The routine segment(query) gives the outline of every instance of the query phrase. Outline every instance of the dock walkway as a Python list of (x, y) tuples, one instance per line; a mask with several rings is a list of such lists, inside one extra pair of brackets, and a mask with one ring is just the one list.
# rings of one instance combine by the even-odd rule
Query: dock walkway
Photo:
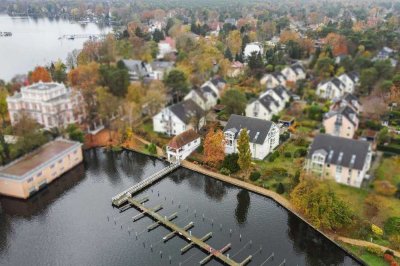
[(117, 207), (119, 207), (128, 201), (128, 197), (130, 197), (134, 194), (157, 181), (163, 177), (176, 169), (180, 166), (180, 162), (178, 162), (169, 165), (158, 172), (152, 175), (144, 180), (129, 188), (118, 194), (112, 198), (112, 204)]
[(236, 266), (241, 266), (247, 264), (251, 260), (251, 256), (245, 259), (242, 263), (238, 263), (227, 256), (223, 255), (223, 250), (218, 250), (213, 248), (205, 242), (205, 237), (201, 238), (201, 239), (194, 236), (189, 232), (187, 232), (186, 228), (182, 228), (170, 221), (169, 217), (164, 217), (150, 209), (147, 208), (138, 201), (131, 197), (127, 197), (127, 201), (133, 206), (142, 212), (146, 214), (151, 217), (157, 221), (157, 223), (161, 224), (168, 228), (173, 232), (175, 232), (188, 241), (190, 245), (195, 245), (210, 255), (206, 258), (209, 260), (209, 256), (214, 257), (222, 261), (225, 265)]

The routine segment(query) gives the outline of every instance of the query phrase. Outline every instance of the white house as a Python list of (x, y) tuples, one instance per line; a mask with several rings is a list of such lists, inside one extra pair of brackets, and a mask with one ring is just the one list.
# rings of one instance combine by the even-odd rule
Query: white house
[(244, 54), (244, 58), (248, 58), (254, 53), (258, 54), (263, 54), (264, 52), (264, 50), (262, 44), (258, 42), (252, 42), (254, 43), (250, 43), (246, 44), (243, 54)]
[(170, 37), (166, 37), (165, 40), (161, 40), (158, 44), (158, 50), (157, 59), (163, 59), (166, 55), (174, 53), (178, 52), (177, 51), (175, 47), (175, 41)]
[(355, 72), (351, 72), (349, 73), (344, 73), (337, 77), (345, 86), (345, 92), (350, 93), (354, 93), (355, 88), (358, 84), (359, 86), (359, 77), (357, 73)]
[(166, 107), (153, 117), (153, 131), (163, 133), (170, 135), (177, 135), (189, 129), (193, 129), (197, 130), (203, 127), (205, 123), (204, 111), (197, 103), (190, 99), (179, 103)]
[(320, 98), (329, 99), (333, 100), (333, 99), (342, 97), (344, 95), (345, 89), (345, 84), (339, 79), (335, 77), (329, 80), (319, 83), (317, 87), (316, 93)]
[(261, 78), (260, 83), (262, 85), (266, 85), (267, 88), (273, 88), (280, 85), (286, 86), (286, 78), (282, 73), (278, 72), (273, 72), (275, 73), (270, 73), (265, 75)]
[(306, 72), (304, 68), (300, 63), (297, 63), (290, 66), (285, 67), (281, 72), (282, 75), (284, 75), (287, 81), (294, 82), (294, 83), (300, 80), (302, 80), (306, 78)]
[(186, 159), (189, 155), (199, 147), (201, 143), (200, 136), (192, 129), (188, 129), (190, 130), (185, 131), (178, 135), (174, 136), (172, 140), (166, 145), (167, 158), (169, 162), (174, 162)]
[(248, 133), (250, 141), (250, 147), (252, 158), (262, 160), (269, 154), (279, 145), (279, 128), (275, 123), (261, 119), (247, 117), (243, 116), (235, 115), (231, 115), (224, 129), (225, 143), (225, 153), (227, 154), (238, 153), (238, 149), (237, 140), (241, 131), (242, 130), (246, 129)]
[(334, 99), (334, 101), (330, 108), (331, 111), (337, 110), (341, 108), (342, 107), (348, 106), (351, 108), (358, 114), (363, 110), (362, 106), (360, 102), (357, 97), (352, 94), (348, 93), (347, 92), (344, 96), (339, 99)]
[(143, 61), (126, 59), (127, 60), (122, 60), (125, 66), (128, 70), (131, 81), (136, 81), (141, 79), (154, 80), (162, 80), (165, 74), (169, 72), (174, 66), (174, 62), (160, 61), (154, 61), (150, 64)]
[(278, 86), (273, 89), (268, 89), (265, 93), (261, 94), (259, 98), (249, 103), (246, 107), (245, 113), (247, 117), (251, 117), (258, 118), (266, 120), (271, 120), (273, 115), (276, 115), (285, 108), (286, 103), (290, 101), (290, 97), (287, 90), (282, 86)]
[(396, 67), (398, 61), (395, 59), (396, 51), (388, 47), (383, 47), (378, 53), (372, 60), (374, 63), (374, 61), (385, 60), (389, 60), (392, 66), (392, 67)]
[(13, 125), (17, 123), (20, 115), (23, 112), (27, 114), (47, 129), (55, 127), (64, 127), (72, 123), (79, 123), (83, 120), (85, 113), (82, 95), (77, 91), (72, 90), (61, 83), (51, 82), (47, 83), (39, 82), (26, 87), (22, 87), (20, 92), (16, 93), (12, 96), (7, 97), (7, 101), (10, 118)]
[(222, 91), (225, 87), (226, 83), (223, 79), (218, 78), (214, 78), (204, 83), (200, 88), (192, 89), (184, 98), (185, 101), (190, 99), (197, 103), (204, 111), (208, 111), (217, 104), (217, 102), (220, 97)]
[(335, 180), (336, 182), (355, 187), (360, 187), (364, 179), (367, 178), (367, 173), (371, 165), (372, 152), (370, 143), (364, 141), (338, 137), (324, 134), (319, 134), (314, 138), (313, 142), (310, 146), (306, 162), (306, 170), (319, 176), (322, 178), (330, 178)]

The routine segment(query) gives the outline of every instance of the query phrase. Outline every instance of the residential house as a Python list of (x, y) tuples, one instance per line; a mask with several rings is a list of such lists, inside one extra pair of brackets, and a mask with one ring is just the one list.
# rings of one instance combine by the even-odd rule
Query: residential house
[(143, 79), (144, 80), (162, 80), (165, 74), (169, 71), (174, 67), (174, 63), (165, 61), (154, 61), (150, 64), (143, 61), (137, 60), (122, 60), (124, 64), (128, 70), (131, 81), (135, 81)]
[(392, 67), (396, 67), (396, 66), (398, 62), (394, 57), (395, 57), (396, 51), (388, 47), (383, 47), (378, 53), (372, 60), (373, 61), (386, 60), (390, 60)]
[(191, 99), (189, 99), (173, 105), (166, 107), (153, 117), (153, 130), (156, 132), (164, 133), (168, 135), (177, 135), (189, 129), (193, 129), (197, 130), (203, 127), (205, 123), (204, 111), (196, 102)]
[(323, 178), (333, 178), (336, 182), (356, 187), (360, 187), (364, 179), (367, 178), (367, 173), (370, 168), (372, 155), (371, 145), (367, 141), (356, 140), (323, 134), (319, 134), (314, 139), (309, 149), (309, 150), (306, 162), (306, 170), (315, 174)]
[(20, 114), (23, 112), (25, 113), (42, 125), (47, 129), (58, 127), (64, 127), (73, 123), (81, 123), (85, 115), (84, 105), (82, 95), (77, 91), (72, 90), (61, 83), (51, 82), (45, 83), (39, 82), (28, 86), (22, 87), (20, 91), (11, 96), (7, 97), (7, 104), (11, 122), (14, 126), (18, 122)]
[(339, 98), (344, 95), (345, 89), (345, 84), (339, 79), (335, 77), (331, 79), (326, 81), (320, 82), (317, 87), (316, 93), (320, 98), (329, 99), (334, 100), (332, 99)]
[(163, 80), (164, 76), (171, 70), (174, 68), (174, 62), (164, 61), (156, 61), (158, 60), (154, 61), (150, 64), (152, 71), (153, 72), (149, 73), (149, 78), (152, 80)]
[(358, 115), (363, 110), (362, 106), (360, 102), (357, 97), (352, 94), (348, 93), (347, 92), (344, 96), (337, 100), (335, 99), (333, 104), (331, 105), (330, 110), (336, 110), (340, 108), (341, 107), (347, 106), (351, 107)]
[(234, 61), (233, 63), (232, 61), (230, 68), (228, 70), (227, 76), (233, 78), (238, 77), (238, 76), (243, 74), (244, 72), (245, 67), (244, 64), (238, 61)]
[(359, 121), (356, 111), (349, 106), (343, 106), (336, 110), (332, 110), (325, 114), (323, 122), (323, 125), (325, 129), (325, 133), (330, 135), (342, 137), (347, 138), (353, 138), (355, 133), (358, 129)]
[(264, 50), (262, 44), (258, 42), (254, 42), (246, 44), (243, 54), (245, 59), (249, 58), (253, 53), (260, 54), (262, 55), (264, 52)]
[(344, 73), (337, 77), (343, 83), (345, 87), (344, 92), (350, 93), (354, 93), (355, 88), (358, 84), (359, 86), (359, 77), (358, 73), (354, 72), (349, 72), (351, 73)]
[(286, 77), (280, 72), (273, 72), (275, 73), (270, 73), (265, 75), (261, 78), (260, 83), (262, 85), (266, 85), (267, 88), (273, 88), (280, 85), (286, 86)]
[(161, 40), (158, 44), (158, 50), (157, 59), (164, 59), (167, 55), (172, 54), (177, 52), (176, 47), (175, 40), (170, 37), (166, 37), (165, 40)]
[(261, 160), (265, 158), (269, 154), (279, 145), (279, 129), (277, 125), (273, 122), (261, 119), (248, 117), (237, 115), (231, 115), (224, 129), (225, 143), (225, 153), (227, 154), (238, 153), (238, 146), (237, 141), (239, 137), (240, 131), (246, 129), (249, 136), (251, 153), (253, 158)]
[(285, 67), (281, 72), (282, 75), (284, 75), (287, 81), (295, 83), (300, 80), (302, 80), (306, 78), (306, 72), (303, 66), (299, 63), (298, 63), (293, 64), (293, 65)]
[(199, 88), (192, 89), (184, 98), (185, 101), (190, 99), (197, 103), (204, 111), (208, 111), (216, 105), (218, 100), (220, 97), (223, 89), (225, 88), (226, 84), (225, 80), (219, 78), (215, 78), (206, 82)]
[(188, 129), (190, 130), (185, 131), (178, 135), (174, 136), (172, 140), (166, 145), (167, 158), (169, 162), (175, 162), (180, 161), (185, 159), (194, 151), (200, 146), (201, 142), (200, 137), (193, 129)]
[(284, 86), (278, 86), (273, 89), (269, 89), (261, 95), (258, 99), (254, 100), (247, 105), (245, 111), (247, 117), (251, 117), (258, 118), (266, 120), (271, 120), (274, 114), (276, 115), (285, 108), (286, 103), (290, 101), (290, 97), (288, 92)]

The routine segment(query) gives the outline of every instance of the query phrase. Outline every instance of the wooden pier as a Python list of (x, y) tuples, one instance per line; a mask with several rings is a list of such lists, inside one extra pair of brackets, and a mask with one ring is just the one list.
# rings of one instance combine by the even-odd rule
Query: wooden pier
[(209, 260), (214, 257), (226, 265), (235, 266), (242, 266), (247, 264), (252, 258), (252, 256), (248, 256), (241, 264), (228, 257), (223, 254), (227, 250), (227, 246), (220, 250), (216, 250), (205, 242), (212, 234), (210, 233), (206, 234), (202, 239), (198, 238), (187, 232), (187, 229), (189, 225), (184, 228), (182, 228), (170, 221), (169, 217), (164, 217), (159, 214), (151, 209), (147, 208), (138, 201), (138, 200), (133, 199), (129, 194), (125, 196), (127, 202), (134, 207), (140, 211), (140, 212), (149, 216), (157, 222), (157, 224), (163, 225), (172, 231), (171, 233), (175, 233), (177, 234), (189, 242), (189, 244), (181, 249), (185, 249), (185, 247), (190, 246), (188, 249), (193, 246), (196, 246), (201, 249), (209, 255), (203, 260)]
[(143, 190), (145, 188), (150, 185), (159, 180), (166, 175), (170, 173), (176, 169), (180, 166), (180, 162), (176, 162), (178, 163), (171, 164), (167, 167), (156, 173), (144, 180), (131, 187), (120, 193), (112, 198), (112, 204), (117, 207), (119, 207), (127, 202), (128, 198), (139, 191)]
[(61, 39), (66, 39), (70, 40), (79, 39), (85, 38), (83, 39), (90, 39), (95, 40), (99, 38), (103, 38), (107, 35), (103, 34), (66, 34), (68, 35), (63, 35), (58, 38)]

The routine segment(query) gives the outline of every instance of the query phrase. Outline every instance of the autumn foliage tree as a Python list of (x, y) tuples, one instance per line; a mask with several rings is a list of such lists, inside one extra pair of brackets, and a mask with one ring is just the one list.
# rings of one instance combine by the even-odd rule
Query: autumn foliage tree
[(330, 46), (332, 48), (332, 52), (334, 56), (343, 55), (347, 55), (348, 53), (348, 49), (346, 37), (342, 35), (335, 33), (329, 33), (325, 39), (326, 45)]
[(36, 83), (40, 81), (44, 82), (48, 82), (52, 81), (50, 73), (48, 72), (46, 68), (39, 66), (38, 66), (30, 73), (29, 78), (30, 83)]
[(215, 132), (214, 128), (210, 128), (207, 134), (203, 144), (204, 148), (204, 161), (208, 164), (213, 167), (217, 167), (224, 159), (225, 155), (224, 148), (225, 150), (225, 140), (223, 132), (220, 130), (216, 130)]

